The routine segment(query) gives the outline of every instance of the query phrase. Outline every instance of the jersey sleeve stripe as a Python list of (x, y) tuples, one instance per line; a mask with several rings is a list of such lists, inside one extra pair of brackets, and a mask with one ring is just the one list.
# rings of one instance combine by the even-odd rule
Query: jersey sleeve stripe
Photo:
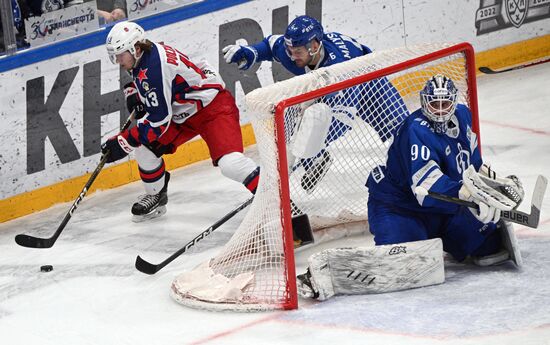
[(273, 52), (274, 46), (276, 42), (282, 35), (272, 35), (268, 37), (268, 42), (271, 49)]
[(425, 177), (431, 171), (436, 168), (439, 169), (439, 165), (434, 161), (433, 160), (429, 160), (426, 164), (417, 170), (413, 175), (411, 179), (412, 179), (412, 183), (411, 187), (416, 187)]
[(197, 108), (197, 111), (199, 111), (204, 108), (203, 103), (201, 100), (195, 99), (188, 99), (176, 98), (176, 100), (175, 101), (180, 104), (195, 104)]
[(206, 90), (211, 89), (215, 89), (220, 91), (223, 90), (223, 86), (220, 84), (203, 84), (205, 85), (197, 86), (191, 86), (185, 89), (184, 91), (186, 92), (193, 91)]

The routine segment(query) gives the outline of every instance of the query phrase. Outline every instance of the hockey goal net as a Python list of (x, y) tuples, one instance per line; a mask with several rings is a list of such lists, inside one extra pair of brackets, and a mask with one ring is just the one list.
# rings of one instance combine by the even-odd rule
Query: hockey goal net
[[(247, 310), (291, 309), (297, 308), (296, 275), (294, 264), (294, 244), (291, 225), (292, 214), (306, 213), (314, 230), (350, 222), (364, 222), (366, 229), (368, 188), (364, 185), (373, 168), (385, 163), (388, 148), (391, 144), (393, 135), (405, 117), (420, 107), (419, 92), (431, 76), (439, 73), (447, 75), (454, 81), (459, 91), (459, 102), (469, 106), (473, 115), (473, 130), (479, 134), (474, 55), (471, 45), (463, 43), (458, 45), (440, 44), (428, 44), (376, 52), (262, 88), (247, 94), (246, 100), (257, 141), (261, 168), (260, 181), (254, 201), (240, 226), (219, 254), (190, 271), (176, 277), (171, 287), (171, 294), (179, 303), (204, 309)], [(313, 156), (305, 138), (311, 137), (320, 144)]]

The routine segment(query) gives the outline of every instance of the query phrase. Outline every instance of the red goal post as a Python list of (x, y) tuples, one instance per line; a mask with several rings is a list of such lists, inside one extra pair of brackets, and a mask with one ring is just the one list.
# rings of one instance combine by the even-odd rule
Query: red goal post
[[(242, 223), (222, 250), (216, 256), (192, 270), (176, 277), (171, 288), (172, 296), (181, 304), (205, 309), (224, 310), (245, 310), (293, 309), (298, 307), (291, 215), (306, 213), (314, 230), (350, 223), (360, 223), (368, 230), (366, 180), (372, 169), (385, 162), (388, 147), (403, 118), (420, 107), (419, 92), (429, 77), (440, 72), (452, 78), (459, 91), (458, 101), (471, 108), (474, 132), (480, 145), (476, 79), (475, 56), (472, 46), (467, 43), (453, 44), (427, 44), (376, 52), (299, 76), (255, 90), (245, 97), (256, 137), (261, 166), (260, 181), (255, 199)], [(314, 137), (318, 128), (323, 128), (318, 155), (295, 156), (296, 152), (308, 151), (296, 145), (305, 132)], [(315, 170), (315, 163), (326, 158), (326, 172), (314, 186), (306, 176)], [(314, 124), (310, 132), (303, 130), (305, 123)], [(330, 120), (326, 126), (320, 125), (327, 116)]]

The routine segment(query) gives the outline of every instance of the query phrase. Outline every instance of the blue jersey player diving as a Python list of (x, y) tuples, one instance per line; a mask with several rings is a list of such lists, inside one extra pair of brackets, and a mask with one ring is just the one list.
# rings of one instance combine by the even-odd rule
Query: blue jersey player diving
[[(483, 163), (476, 135), (472, 129), (472, 116), (468, 107), (457, 103), (458, 90), (451, 79), (443, 75), (436, 75), (429, 79), (420, 93), (421, 108), (411, 114), (400, 127), (389, 150), (386, 165), (373, 169), (366, 183), (369, 191), (368, 212), (370, 230), (374, 235), (375, 245), (384, 245), (441, 238), (444, 251), (452, 255), (455, 260), (462, 261), (469, 257), (477, 265), (490, 265), (512, 259), (518, 266), (522, 263), (518, 248), (512, 248), (515, 238), (511, 225), (499, 219), (502, 211), (510, 210), (518, 205), (523, 197), (523, 188), (516, 176), (497, 177), (493, 170)], [(475, 202), (479, 209), (473, 209), (430, 197), (427, 192), (433, 192), (456, 198)]]
[[(226, 63), (236, 63), (239, 69), (244, 70), (261, 61), (275, 61), (282, 64), (286, 69), (295, 75), (301, 75), (314, 70), (343, 62), (371, 53), (371, 49), (352, 38), (336, 32), (324, 32), (323, 28), (317, 20), (308, 16), (299, 16), (289, 24), (284, 35), (269, 35), (260, 42), (249, 46), (241, 45), (229, 45), (222, 49)], [(335, 94), (317, 99), (313, 107), (317, 113), (328, 114), (330, 124), (327, 137), (321, 138), (320, 148), (312, 155), (302, 156), (300, 162), (306, 171), (301, 180), (302, 187), (308, 192), (312, 192), (330, 167), (332, 159), (326, 147), (348, 131), (350, 127), (330, 114), (351, 117), (358, 116), (376, 130), (381, 140), (386, 141), (392, 136), (399, 123), (408, 115), (405, 105), (397, 91), (386, 78), (380, 78), (370, 82), (347, 89)], [(307, 114), (308, 108), (303, 113)]]
[(112, 62), (116, 63), (129, 72), (133, 80), (124, 87), (128, 111), (134, 111), (138, 125), (107, 140), (102, 146), (103, 153), (108, 153), (107, 163), (122, 159), (134, 150), (140, 174), (146, 193), (132, 207), (133, 221), (139, 221), (159, 216), (166, 212), (167, 190), (170, 174), (166, 171), (163, 155), (174, 153), (180, 145), (199, 135), (203, 138), (208, 147), (213, 164), (219, 167), (223, 175), (246, 186), (251, 192), (255, 192), (259, 177), (259, 168), (253, 160), (243, 155), (243, 147), (238, 109), (232, 96), (226, 89), (216, 70), (203, 60), (196, 62), (191, 60), (177, 49), (162, 43), (153, 43), (146, 38), (144, 30), (138, 24), (131, 22), (122, 22), (113, 26), (107, 38), (106, 47)]

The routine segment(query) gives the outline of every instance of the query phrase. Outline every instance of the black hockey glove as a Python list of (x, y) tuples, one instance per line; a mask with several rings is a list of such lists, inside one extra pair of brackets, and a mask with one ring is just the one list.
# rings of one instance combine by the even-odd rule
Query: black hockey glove
[(144, 104), (142, 103), (136, 86), (134, 82), (129, 82), (124, 87), (124, 93), (126, 101), (127, 108), (129, 112), (135, 111), (135, 119), (139, 119), (143, 117), (147, 114)]
[[(125, 137), (125, 133), (123, 132), (109, 139), (104, 143), (102, 144), (101, 149), (102, 153), (107, 155), (106, 163), (111, 163), (119, 160), (127, 156), (134, 148), (130, 145)], [(125, 131), (126, 133), (129, 131)]]
[(173, 144), (169, 144), (165, 145), (161, 144), (157, 141), (154, 141), (146, 145), (149, 150), (150, 150), (159, 158), (166, 154), (171, 154), (175, 152), (176, 148)]

